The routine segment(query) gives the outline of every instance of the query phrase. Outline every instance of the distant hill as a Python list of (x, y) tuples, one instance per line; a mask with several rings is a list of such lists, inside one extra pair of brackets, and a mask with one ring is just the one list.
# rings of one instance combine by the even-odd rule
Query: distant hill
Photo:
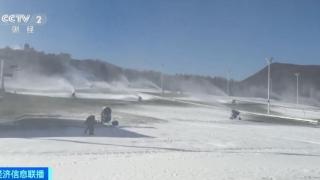
[[(21, 76), (26, 79), (28, 75), (32, 74), (36, 76), (47, 77), (59, 77), (64, 79), (74, 86), (79, 86), (85, 82), (101, 81), (109, 83), (116, 82), (122, 82), (129, 86), (143, 86), (143, 87), (147, 86), (160, 89), (161, 85), (161, 73), (159, 72), (147, 70), (145, 71), (141, 71), (119, 67), (102, 60), (90, 59), (79, 60), (72, 58), (70, 54), (64, 53), (56, 54), (40, 52), (31, 47), (26, 43), (23, 49), (14, 49), (7, 47), (0, 50), (0, 59), (5, 59), (5, 69), (7, 74), (15, 74), (14, 68), (20, 69), (18, 73), (23, 73), (27, 76)], [(226, 79), (219, 77), (214, 77), (184, 74), (178, 74), (172, 75), (168, 74), (164, 74), (164, 88), (167, 90), (184, 92), (185, 91), (189, 91), (202, 93), (223, 94), (226, 89)]]
[[(116, 82), (120, 82), (129, 87), (141, 88), (153, 88), (160, 89), (161, 85), (161, 73), (149, 70), (141, 71), (116, 66), (105, 61), (93, 59), (78, 60), (73, 58), (70, 54), (64, 53), (56, 54), (40, 52), (25, 44), (24, 49), (13, 49), (8, 47), (0, 49), (0, 58), (5, 60), (5, 71), (8, 76), (12, 75), (15, 76), (15, 69), (18, 69), (18, 73), (22, 74), (22, 78), (27, 78), (31, 74), (35, 77), (40, 76), (44, 78), (49, 77), (58, 77), (66, 81), (75, 87), (80, 86), (88, 82), (104, 82), (109, 83)], [(303, 99), (320, 101), (320, 65), (299, 65), (279, 63), (273, 63), (271, 66), (271, 97), (275, 99), (282, 99), (294, 101), (296, 93), (296, 78), (293, 73), (300, 72), (300, 94)], [(164, 74), (164, 89), (173, 91), (205, 93), (221, 95), (225, 95), (227, 90), (227, 80), (222, 77), (215, 77), (187, 74)], [(267, 93), (267, 65), (266, 67), (249, 77), (241, 81), (230, 81), (230, 91), (231, 95), (238, 96), (261, 97), (266, 99)], [(34, 79), (30, 78), (31, 82)]]
[[(272, 63), (270, 67), (271, 67), (271, 81), (272, 97), (276, 99), (290, 98), (294, 99), (296, 94), (296, 78), (295, 73), (300, 73), (300, 77), (299, 86), (300, 96), (307, 98), (320, 100), (320, 65), (300, 65), (280, 63)], [(237, 83), (235, 88), (238, 94), (248, 95), (252, 96), (265, 97), (267, 96), (267, 79), (268, 67), (266, 67), (249, 77)]]

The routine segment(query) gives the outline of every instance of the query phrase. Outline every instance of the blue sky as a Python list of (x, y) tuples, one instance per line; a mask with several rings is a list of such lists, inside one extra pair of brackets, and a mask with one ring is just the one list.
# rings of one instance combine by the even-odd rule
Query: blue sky
[(27, 42), (37, 49), (47, 52), (66, 52), (79, 59), (92, 58), (101, 59), (120, 66), (138, 69), (162, 70), (168, 73), (183, 73), (226, 76), (228, 70), (231, 71), (231, 77), (235, 79), (242, 79), (262, 68), (266, 65), (265, 57), (273, 56), (275, 61), (299, 64), (320, 64), (320, 1), (316, 0), (177, 0), (48, 0), (0, 0), (0, 13), (17, 13), (46, 14), (47, 22), (44, 26), (36, 27), (34, 34), (21, 33), (17, 34), (11, 33), (9, 26), (0, 25), (0, 47), (22, 45)]

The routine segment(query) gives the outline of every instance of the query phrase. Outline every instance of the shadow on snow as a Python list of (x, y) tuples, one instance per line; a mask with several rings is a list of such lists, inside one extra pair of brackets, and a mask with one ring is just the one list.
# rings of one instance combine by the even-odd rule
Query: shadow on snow
[[(29, 119), (24, 119), (8, 123), (4, 123), (0, 124), (0, 138), (30, 138), (53, 137), (80, 137), (89, 136), (84, 134), (85, 127), (84, 120), (56, 119), (58, 118), (31, 118)], [(94, 137), (106, 137), (129, 138), (152, 138), (149, 136), (130, 131), (120, 126), (118, 127), (114, 127), (105, 125), (97, 124), (95, 127), (95, 133)]]

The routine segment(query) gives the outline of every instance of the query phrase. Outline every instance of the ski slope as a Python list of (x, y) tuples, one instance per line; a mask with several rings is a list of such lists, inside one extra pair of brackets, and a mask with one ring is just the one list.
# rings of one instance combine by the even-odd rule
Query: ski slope
[[(2, 123), (0, 134), (0, 166), (48, 166), (53, 168), (53, 179), (138, 179), (158, 180), (167, 179), (179, 180), (184, 179), (274, 179), (320, 179), (320, 131), (319, 126), (307, 123), (303, 124), (259, 121), (245, 120), (230, 120), (230, 107), (220, 102), (229, 102), (229, 97), (218, 97), (198, 98), (177, 97), (164, 98), (153, 96), (142, 102), (134, 102), (126, 99), (122, 99), (123, 104), (113, 104), (107, 100), (103, 100), (105, 104), (109, 103), (113, 110), (113, 118), (121, 122), (118, 128), (102, 126), (97, 126), (95, 136), (90, 137), (83, 134), (83, 117), (72, 116), (72, 111), (67, 111), (68, 107), (61, 107), (64, 111), (60, 109), (54, 109), (62, 116), (40, 117), (36, 120), (32, 119), (20, 119), (14, 123)], [(320, 113), (313, 109), (313, 113), (311, 118), (306, 114), (308, 120)], [(285, 111), (283, 116), (295, 116), (289, 111)], [(56, 100), (52, 102), (59, 103), (59, 108), (63, 104)], [(98, 111), (90, 111), (98, 116)], [(75, 104), (82, 111), (80, 104)], [(101, 103), (97, 101), (96, 109)], [(92, 107), (93, 102), (89, 102)]]

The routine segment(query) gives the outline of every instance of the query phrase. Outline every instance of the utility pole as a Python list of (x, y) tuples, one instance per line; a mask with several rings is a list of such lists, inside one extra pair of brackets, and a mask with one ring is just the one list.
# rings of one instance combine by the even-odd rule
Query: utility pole
[(161, 68), (162, 66), (161, 74), (161, 78), (160, 76), (161, 80), (161, 95), (164, 96), (164, 79), (163, 75), (164, 77), (163, 73), (163, 69), (164, 65), (162, 63)]
[(271, 57), (272, 58), (268, 58), (266, 59), (268, 64), (268, 92), (267, 90), (268, 95), (267, 95), (268, 97), (267, 98), (268, 108), (267, 113), (270, 114), (270, 82), (271, 70), (271, 66), (273, 58)]
[(217, 88), (216, 83), (216, 76), (214, 75), (212, 75), (212, 79), (214, 87), (214, 94), (217, 94), (217, 89), (216, 86)]
[(296, 73), (294, 74), (296, 77), (296, 103), (298, 106), (299, 102), (299, 79), (300, 73)]
[(227, 95), (230, 96), (230, 72), (228, 69), (227, 74)]
[(0, 91), (3, 92), (5, 91), (4, 82), (4, 60), (1, 60), (0, 65), (0, 72), (1, 82), (1, 86)]

